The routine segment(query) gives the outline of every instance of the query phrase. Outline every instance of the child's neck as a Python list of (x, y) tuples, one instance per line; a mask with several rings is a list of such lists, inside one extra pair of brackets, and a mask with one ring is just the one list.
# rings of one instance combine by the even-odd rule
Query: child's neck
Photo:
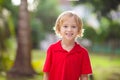
[(75, 45), (75, 41), (67, 41), (63, 40), (62, 39), (61, 44), (63, 48), (64, 49), (69, 52), (74, 46)]

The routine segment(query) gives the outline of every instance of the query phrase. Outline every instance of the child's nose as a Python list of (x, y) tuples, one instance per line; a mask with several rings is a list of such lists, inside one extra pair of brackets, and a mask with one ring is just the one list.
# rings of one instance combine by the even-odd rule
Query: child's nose
[(68, 27), (68, 31), (71, 31), (73, 29), (70, 27)]

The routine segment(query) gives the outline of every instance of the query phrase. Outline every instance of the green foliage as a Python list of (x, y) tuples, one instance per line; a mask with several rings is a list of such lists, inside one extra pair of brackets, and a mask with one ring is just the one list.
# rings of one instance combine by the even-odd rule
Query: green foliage
[[(99, 19), (100, 27), (98, 31), (97, 29), (98, 36), (97, 34), (97, 38), (96, 42), (97, 40), (100, 44), (101, 42), (103, 43), (107, 41), (109, 39), (119, 39), (120, 36), (119, 35), (120, 31), (119, 33), (120, 28), (119, 30), (120, 26), (119, 23), (115, 22), (112, 19), (110, 15), (110, 13), (112, 10), (117, 11), (118, 9), (119, 4), (120, 6), (120, 0), (109, 0), (111, 1), (107, 0), (78, 0), (80, 1), (76, 1), (74, 2), (75, 6), (77, 3), (77, 5), (82, 4), (86, 5), (90, 5), (94, 6), (92, 7), (94, 11), (94, 13), (98, 14), (97, 15), (98, 21)], [(90, 33), (91, 35), (90, 31), (89, 33), (86, 33), (88, 34)]]
[(14, 8), (11, 2), (11, 0), (0, 0), (0, 23), (1, 21), (0, 26), (0, 63), (1, 67), (0, 65), (0, 71), (6, 71), (8, 69), (7, 65), (6, 65), (9, 60), (9, 53), (6, 51), (9, 49), (11, 49), (12, 43), (10, 39), (13, 39), (11, 38), (15, 37), (15, 33), (14, 26), (13, 16), (10, 16), (14, 14)]
[(14, 9), (12, 5), (11, 0), (6, 0), (8, 1), (4, 0), (1, 0), (0, 3), (0, 21), (1, 19), (0, 28), (0, 50), (4, 50), (5, 52), (6, 48), (8, 48), (10, 47), (6, 44), (9, 42), (7, 42), (10, 37), (14, 37), (15, 36), (15, 32), (14, 25), (13, 16), (10, 16), (14, 14), (11, 14)]
[(6, 9), (12, 13), (10, 14), (14, 16), (13, 17), (17, 15), (18, 11), (16, 10), (18, 9), (15, 5), (14, 7), (11, 1), (12, 0), (0, 0), (0, 12), (4, 9)]
[(110, 39), (116, 39), (120, 40), (120, 23), (116, 22), (111, 22), (109, 27), (108, 30), (107, 40)]
[(33, 48), (39, 48), (39, 42), (44, 39), (45, 33), (43, 27), (43, 25), (39, 19), (32, 18), (34, 19), (31, 20), (32, 34), (32, 38)]
[(108, 31), (110, 23), (110, 20), (106, 19), (108, 18), (102, 17), (100, 21), (100, 26), (98, 32), (98, 42), (104, 42), (109, 32)]
[(6, 53), (0, 55), (0, 72), (3, 71), (7, 71), (8, 69), (7, 63), (8, 63), (10, 59), (9, 60), (8, 54), (4, 54)]
[(36, 10), (33, 12), (31, 12), (31, 19), (32, 17), (31, 22), (32, 32), (32, 36), (33, 48), (39, 48), (39, 42), (44, 39), (45, 35), (47, 32), (51, 32), (53, 31), (52, 27), (54, 26), (56, 18), (57, 18), (57, 15), (59, 11), (58, 12), (58, 8), (57, 5), (58, 7), (57, 2), (56, 0), (49, 1), (51, 0), (44, 0), (40, 1), (42, 0), (37, 0), (37, 4), (38, 2)]
[(57, 1), (55, 0), (49, 1), (51, 0), (44, 0), (42, 1), (38, 0), (38, 4), (37, 9), (35, 13), (36, 18), (39, 19), (40, 19), (40, 20), (43, 24), (43, 29), (46, 31), (50, 31), (51, 32), (52, 31), (52, 27), (53, 27), (58, 13), (59, 11), (58, 10)]
[(96, 41), (97, 35), (97, 34), (95, 30), (92, 26), (85, 26), (84, 37), (85, 38), (86, 38), (92, 41), (92, 42)]
[(111, 40), (118, 39), (119, 41), (120, 37), (120, 30), (119, 32), (120, 28), (120, 23), (118, 22), (113, 21), (109, 20), (106, 18), (101, 18), (101, 22), (99, 34), (99, 41), (103, 42), (104, 41), (110, 40), (113, 39)]
[(110, 11), (113, 10), (117, 10), (118, 7), (120, 3), (120, 0), (109, 0), (111, 1), (107, 0), (81, 0), (73, 2), (76, 4), (81, 4), (85, 3), (83, 4), (87, 3), (91, 4), (94, 8), (94, 11), (100, 14), (98, 15), (101, 17), (100, 15), (105, 16), (107, 16)]

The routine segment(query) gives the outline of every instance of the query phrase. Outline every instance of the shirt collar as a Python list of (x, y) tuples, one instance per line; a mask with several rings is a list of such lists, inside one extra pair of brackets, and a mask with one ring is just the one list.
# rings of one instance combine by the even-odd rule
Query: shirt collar
[[(81, 52), (81, 48), (80, 43), (79, 45), (76, 41), (75, 44), (75, 46), (73, 48), (70, 52), (72, 53), (75, 52)], [(61, 45), (61, 40), (59, 40), (56, 45), (58, 46), (54, 47), (57, 49), (54, 50), (61, 51), (67, 51), (63, 49)]]

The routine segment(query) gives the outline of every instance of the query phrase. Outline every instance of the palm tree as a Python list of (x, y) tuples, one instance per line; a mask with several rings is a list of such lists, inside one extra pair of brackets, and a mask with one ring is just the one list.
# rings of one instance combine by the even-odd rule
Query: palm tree
[(36, 73), (33, 68), (31, 64), (31, 47), (32, 49), (31, 44), (31, 30), (29, 24), (29, 13), (27, 7), (27, 0), (21, 0), (21, 3), (19, 9), (19, 18), (18, 25), (17, 44), (18, 42), (17, 51), (16, 58), (13, 66), (9, 72), (8, 71), (8, 76), (13, 76), (11, 77), (18, 76), (32, 76)]

